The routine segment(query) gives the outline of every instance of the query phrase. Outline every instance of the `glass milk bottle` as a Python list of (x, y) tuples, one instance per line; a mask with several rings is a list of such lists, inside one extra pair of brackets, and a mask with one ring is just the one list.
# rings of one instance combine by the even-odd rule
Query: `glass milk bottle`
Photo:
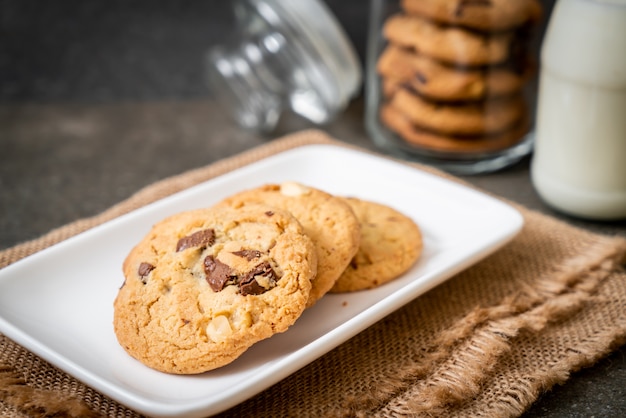
[(549, 205), (567, 214), (590, 219), (606, 220), (626, 218), (626, 0), (558, 0), (553, 11), (542, 46), (536, 127), (535, 150), (531, 166), (532, 181), (541, 198)]

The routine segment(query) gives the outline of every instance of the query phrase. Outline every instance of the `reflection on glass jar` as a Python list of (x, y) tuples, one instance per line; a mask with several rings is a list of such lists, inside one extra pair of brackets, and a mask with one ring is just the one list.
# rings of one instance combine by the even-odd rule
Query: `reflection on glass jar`
[(233, 4), (239, 37), (230, 44), (216, 46), (207, 52), (206, 65), (208, 82), (218, 101), (227, 107), (240, 126), (253, 130), (269, 132), (273, 130), (283, 110), (289, 110), (317, 124), (327, 123), (335, 117), (359, 91), (361, 84), (361, 67), (356, 53), (347, 36), (331, 12), (321, 0), (305, 0), (294, 2), (287, 0), (234, 0)]
[(536, 66), (531, 46), (531, 39), (542, 16), (541, 4), (536, 0), (372, 0), (367, 57), (366, 123), (369, 134), (378, 146), (401, 157), (417, 160), (459, 174), (472, 174), (498, 170), (518, 161), (532, 151), (532, 103), (534, 99)]

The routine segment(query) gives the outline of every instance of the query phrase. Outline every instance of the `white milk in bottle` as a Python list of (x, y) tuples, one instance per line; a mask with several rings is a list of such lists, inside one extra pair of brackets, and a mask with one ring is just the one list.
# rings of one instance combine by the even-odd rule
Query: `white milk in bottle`
[(626, 0), (558, 0), (553, 11), (542, 46), (536, 128), (535, 150), (531, 166), (531, 177), (536, 190), (545, 202), (556, 209), (572, 215), (593, 219), (626, 219)]

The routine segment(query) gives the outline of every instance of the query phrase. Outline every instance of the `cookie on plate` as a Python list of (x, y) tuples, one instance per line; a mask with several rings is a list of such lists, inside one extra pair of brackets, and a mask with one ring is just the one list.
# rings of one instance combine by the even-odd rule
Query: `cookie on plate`
[(346, 202), (352, 207), (361, 224), (361, 241), (358, 252), (332, 288), (331, 292), (347, 292), (375, 288), (396, 278), (408, 270), (420, 257), (423, 247), (422, 234), (417, 224), (410, 218), (391, 207), (380, 203), (354, 198), (345, 198)]
[(358, 250), (361, 235), (359, 221), (350, 206), (342, 198), (334, 196), (321, 190), (295, 182), (286, 182), (281, 184), (270, 184), (237, 193), (227, 198), (221, 203), (235, 207), (243, 207), (252, 203), (262, 203), (288, 211), (294, 215), (302, 225), (315, 244), (318, 258), (317, 274), (312, 283), (311, 295), (307, 305), (311, 307), (325, 294), (329, 291)]
[(397, 14), (389, 18), (385, 23), (383, 29), (384, 37), (391, 43), (407, 48), (412, 48), (417, 52), (441, 61), (455, 65), (467, 66), (490, 65), (505, 62), (510, 56), (510, 51), (515, 35), (509, 32), (490, 34), (477, 33), (457, 27), (440, 26), (428, 20), (413, 15)]
[(422, 129), (415, 125), (407, 116), (397, 109), (388, 105), (382, 105), (380, 109), (380, 117), (382, 122), (391, 130), (397, 134), (408, 144), (415, 145), (433, 151), (458, 153), (477, 152), (495, 152), (513, 146), (524, 138), (529, 128), (528, 116), (524, 116), (520, 121), (508, 129), (494, 134), (473, 136), (461, 136), (447, 135)]
[(201, 373), (230, 363), (256, 342), (288, 329), (305, 310), (316, 269), (316, 253), (312, 242), (296, 219), (288, 212), (262, 205), (249, 205), (241, 208), (224, 207), (194, 210), (174, 215), (158, 223), (129, 254), (123, 264), (125, 280), (114, 302), (114, 329), (120, 345), (132, 356), (151, 368), (168, 373), (183, 374)]
[(401, 5), (406, 12), (434, 20), (445, 24), (462, 26), (481, 31), (498, 31), (509, 30), (523, 25), (529, 22), (536, 22), (541, 18), (542, 8), (539, 0), (402, 0)]

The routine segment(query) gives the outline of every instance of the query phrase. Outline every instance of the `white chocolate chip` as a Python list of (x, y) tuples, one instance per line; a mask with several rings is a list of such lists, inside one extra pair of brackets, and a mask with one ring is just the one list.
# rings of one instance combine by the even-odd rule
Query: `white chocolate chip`
[(255, 281), (256, 279), (257, 284), (265, 289), (269, 290), (275, 283), (270, 282), (270, 280), (268, 277), (261, 275), (257, 276), (255, 276)]
[(295, 182), (286, 182), (281, 184), (280, 190), (281, 194), (288, 196), (295, 197), (301, 196), (309, 193), (311, 191), (307, 187)]
[(232, 334), (231, 326), (227, 317), (223, 315), (218, 315), (207, 325), (206, 330), (208, 337), (213, 341), (217, 343), (219, 342), (223, 342), (226, 338)]
[(248, 328), (252, 325), (252, 318), (249, 312), (243, 312), (239, 313), (241, 314), (235, 316), (234, 321), (233, 321), (235, 326), (239, 329), (243, 329)]

